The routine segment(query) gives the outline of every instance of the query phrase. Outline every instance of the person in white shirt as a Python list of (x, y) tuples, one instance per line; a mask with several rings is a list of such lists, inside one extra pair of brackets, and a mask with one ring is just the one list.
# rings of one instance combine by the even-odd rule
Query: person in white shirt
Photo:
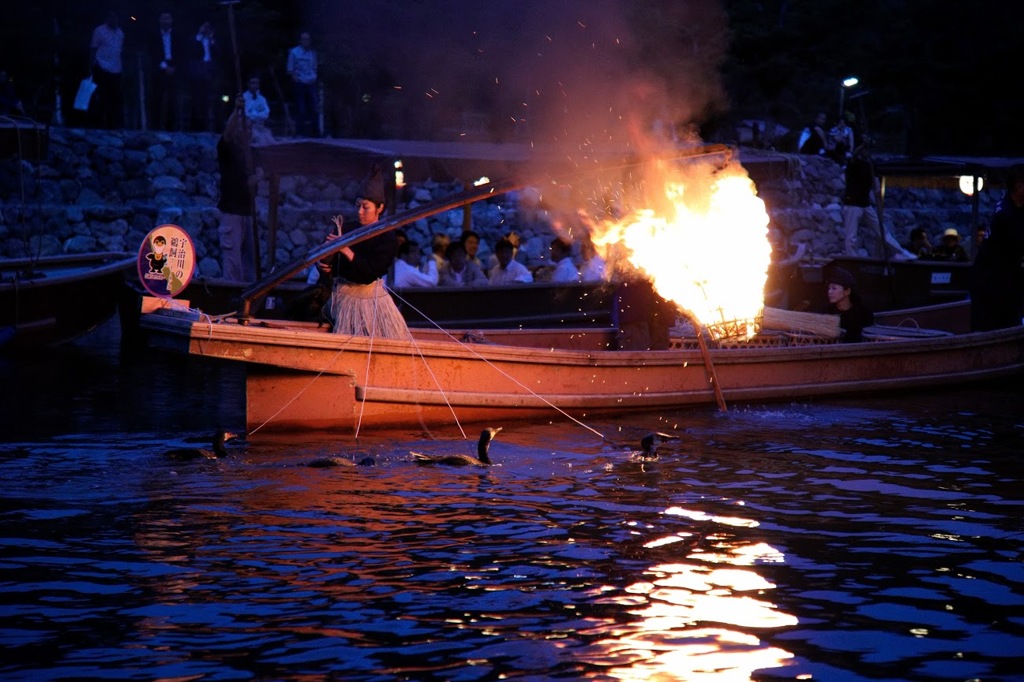
[(393, 284), (394, 288), (415, 287), (432, 287), (438, 284), (439, 276), (435, 260), (431, 257), (427, 259), (425, 270), (421, 268), (421, 250), (418, 244), (408, 239), (399, 246), (397, 257), (394, 264), (394, 279)]
[(316, 52), (311, 48), (311, 38), (309, 32), (303, 32), (300, 36), (300, 43), (288, 52), (286, 71), (292, 79), (296, 102), (297, 128), (299, 135), (315, 136), (318, 130), (317, 115), (318, 115), (317, 74), (318, 65)]
[(266, 125), (270, 115), (270, 109), (267, 101), (260, 91), (260, 77), (253, 76), (249, 80), (248, 89), (242, 94), (245, 106), (245, 114), (251, 125), (253, 143), (273, 142), (273, 136)]
[(566, 240), (557, 236), (550, 244), (550, 249), (552, 262), (556, 263), (550, 280), (554, 283), (578, 283), (580, 280), (580, 274), (571, 257), (571, 244)]
[(119, 26), (118, 17), (115, 12), (108, 12), (105, 23), (96, 27), (92, 35), (91, 48), (92, 78), (97, 87), (96, 117), (100, 126), (106, 128), (120, 128), (123, 124), (122, 67), (122, 57), (125, 34)]
[(446, 233), (438, 232), (433, 235), (432, 242), (432, 256), (439, 272), (446, 262), (446, 258), (445, 254), (447, 249), (451, 242), (451, 238)]
[(581, 279), (584, 282), (599, 282), (607, 279), (606, 271), (607, 269), (605, 260), (599, 254), (589, 234), (585, 234), (580, 243), (582, 261), (582, 265), (580, 269)]
[(447, 261), (439, 273), (439, 286), (471, 286), (484, 285), (488, 283), (487, 278), (480, 267), (467, 259), (465, 247), (462, 241), (451, 242), (446, 251)]
[(507, 239), (500, 239), (495, 246), (495, 255), (498, 263), (490, 270), (488, 281), (490, 285), (501, 285), (519, 283), (528, 283), (533, 282), (532, 273), (525, 266), (514, 259), (514, 245)]

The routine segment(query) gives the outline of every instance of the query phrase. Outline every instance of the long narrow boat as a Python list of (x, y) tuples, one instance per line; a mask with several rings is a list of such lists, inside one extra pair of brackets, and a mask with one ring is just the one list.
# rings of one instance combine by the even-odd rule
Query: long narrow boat
[[(192, 311), (156, 305), (139, 320), (154, 347), (245, 363), (248, 428), (353, 430), (378, 427), (442, 426), (467, 421), (551, 418), (561, 413), (578, 420), (598, 415), (737, 401), (774, 400), (942, 385), (998, 377), (1024, 370), (1024, 327), (981, 333), (963, 333), (968, 303), (949, 304), (944, 310), (893, 311), (877, 320), (884, 325), (868, 330), (868, 343), (812, 343), (802, 334), (764, 333), (747, 343), (721, 343), (702, 347), (701, 337), (680, 336), (670, 350), (614, 351), (616, 330), (610, 326), (554, 329), (412, 330), (410, 339), (386, 339), (335, 334), (319, 324), (255, 319), (252, 304), (280, 281), (339, 249), (442, 210), (477, 200), (489, 192), (508, 191), (511, 183), (460, 194), (439, 206), (426, 206), (355, 231), (309, 252), (305, 258), (250, 287), (236, 316), (214, 318)], [(940, 321), (946, 329), (928, 329)]]
[(456, 336), (433, 330), (415, 330), (412, 341), (336, 335), (312, 323), (269, 321), (241, 325), (235, 321), (196, 319), (194, 315), (164, 310), (143, 316), (153, 346), (192, 354), (247, 363), (247, 419), (248, 427), (344, 429), (452, 424), (456, 420), (467, 421), (551, 418), (561, 410), (578, 419), (604, 414), (716, 403), (711, 379), (715, 376), (726, 401), (761, 401), (942, 385), (1001, 376), (1024, 370), (1024, 327), (981, 333), (957, 334), (896, 326), (870, 330), (880, 340), (850, 344), (807, 344), (779, 338), (761, 347), (734, 345), (709, 349), (714, 375), (694, 343), (666, 351), (613, 351), (614, 329), (494, 330)]
[(133, 254), (102, 252), (77, 255), (0, 260), (0, 349), (7, 351), (18, 349), (43, 347), (71, 341), (94, 329), (114, 315), (124, 292), (125, 274), (136, 266)]

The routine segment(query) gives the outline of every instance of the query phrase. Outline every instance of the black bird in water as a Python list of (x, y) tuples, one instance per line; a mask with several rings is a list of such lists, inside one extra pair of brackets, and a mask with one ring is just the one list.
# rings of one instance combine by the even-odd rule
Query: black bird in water
[(200, 459), (206, 459), (213, 460), (228, 454), (225, 445), (227, 441), (237, 437), (237, 434), (223, 430), (218, 430), (214, 436), (212, 442), (212, 450), (198, 447), (184, 447), (172, 449), (166, 452), (166, 456), (172, 459), (180, 461), (188, 461)]
[(649, 459), (656, 459), (658, 456), (658, 447), (663, 443), (673, 438), (670, 434), (659, 432), (654, 432), (644, 436), (641, 440), (641, 450), (639, 454), (642, 458)]
[(355, 466), (374, 466), (376, 463), (374, 458), (370, 456), (365, 456), (358, 460), (335, 456), (316, 457), (305, 465), (312, 468), (352, 467)]
[(492, 464), (488, 454), (490, 443), (502, 428), (487, 428), (482, 431), (478, 443), (476, 458), (470, 455), (457, 453), (438, 455), (430, 455), (414, 452), (410, 452), (417, 464), (424, 465), (440, 464), (444, 465), (463, 466), (469, 465), (476, 466), (488, 466)]

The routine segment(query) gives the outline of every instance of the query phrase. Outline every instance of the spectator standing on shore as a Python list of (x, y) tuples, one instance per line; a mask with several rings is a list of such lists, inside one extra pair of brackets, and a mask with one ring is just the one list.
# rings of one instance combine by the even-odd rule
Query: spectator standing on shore
[(123, 126), (122, 59), (125, 35), (119, 24), (116, 12), (109, 12), (104, 23), (96, 27), (93, 32), (90, 47), (90, 59), (92, 78), (96, 86), (94, 115), (97, 126), (104, 128), (119, 128)]
[(154, 122), (160, 130), (173, 130), (178, 124), (180, 70), (185, 61), (180, 42), (173, 26), (173, 16), (168, 12), (162, 12), (159, 17), (159, 32), (151, 41), (155, 69), (153, 94), (155, 106)]
[(853, 116), (850, 112), (846, 112), (845, 117), (838, 120), (835, 126), (832, 127), (829, 132), (829, 145), (830, 147), (829, 156), (841, 166), (845, 165), (850, 159), (855, 148), (854, 141), (854, 131), (848, 124), (848, 120), (852, 120)]
[(192, 129), (199, 131), (209, 131), (213, 129), (214, 119), (214, 89), (216, 74), (216, 61), (218, 50), (213, 28), (211, 22), (205, 22), (199, 27), (195, 40), (191, 71)]
[(829, 141), (825, 129), (827, 119), (825, 113), (819, 112), (816, 116), (813, 124), (804, 129), (798, 143), (798, 152), (802, 154), (817, 155), (825, 155), (829, 149)]
[(972, 268), (971, 297), (971, 322), (973, 331), (993, 330), (1021, 325), (1024, 311), (1024, 269), (1021, 264), (1024, 257), (1024, 164), (1012, 167), (1007, 178), (1007, 191), (994, 214), (990, 227), (990, 235), (980, 246)]
[[(857, 245), (859, 225), (865, 219), (868, 225), (877, 234), (882, 230), (875, 205), (879, 192), (879, 185), (871, 158), (866, 145), (860, 145), (845, 168), (845, 189), (842, 209), (843, 215), (846, 256), (860, 256)], [(896, 254), (896, 258), (903, 260), (913, 260), (918, 257), (904, 248), (886, 229), (884, 235), (885, 242)]]
[(311, 47), (311, 38), (309, 32), (303, 32), (300, 36), (299, 45), (291, 49), (288, 54), (286, 71), (293, 81), (296, 107), (297, 131), (299, 135), (318, 136), (318, 115), (317, 74), (318, 66), (316, 53)]
[(248, 88), (243, 94), (245, 113), (251, 124), (252, 130), (252, 141), (258, 144), (273, 141), (273, 136), (267, 126), (270, 114), (269, 104), (260, 91), (260, 78), (256, 76), (251, 76), (248, 82)]
[(219, 234), (223, 275), (228, 280), (239, 282), (251, 282), (255, 280), (252, 237), (248, 224), (253, 214), (252, 194), (258, 180), (252, 164), (250, 145), (251, 131), (244, 113), (244, 103), (238, 98), (234, 111), (229, 117), (224, 131), (217, 144), (217, 156), (220, 173), (220, 196), (218, 205), (221, 215)]

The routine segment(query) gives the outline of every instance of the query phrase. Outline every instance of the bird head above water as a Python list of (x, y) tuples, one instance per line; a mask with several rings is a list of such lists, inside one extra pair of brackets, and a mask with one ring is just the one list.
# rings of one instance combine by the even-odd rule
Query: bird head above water
[(657, 450), (661, 444), (674, 437), (669, 434), (658, 432), (653, 432), (643, 437), (640, 442), (641, 448), (641, 454), (645, 457), (653, 458), (658, 456)]
[(488, 466), (492, 464), (489, 455), (490, 444), (495, 437), (502, 429), (489, 427), (482, 430), (478, 441), (476, 457), (461, 453), (454, 453), (435, 455), (430, 455), (414, 452), (410, 453), (418, 464), (441, 464), (459, 466), (469, 465), (482, 466)]
[[(229, 454), (225, 447), (225, 443), (239, 436), (234, 433), (220, 428), (213, 436), (211, 441), (212, 449), (201, 448), (197, 447), (185, 447), (172, 449), (167, 452), (167, 456), (177, 460), (183, 461), (199, 459), (218, 459)], [(187, 439), (188, 442), (195, 439)]]

